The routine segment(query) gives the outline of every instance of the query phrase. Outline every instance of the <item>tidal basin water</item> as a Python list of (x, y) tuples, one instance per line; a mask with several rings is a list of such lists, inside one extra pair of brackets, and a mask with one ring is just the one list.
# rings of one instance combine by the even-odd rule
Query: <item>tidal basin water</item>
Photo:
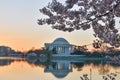
[[(82, 77), (85, 80), (84, 77), (88, 78), (90, 80), (104, 80), (105, 77), (110, 78), (110, 76), (116, 80), (120, 80), (120, 63), (115, 63), (99, 61), (74, 61), (60, 60), (56, 61), (42, 62), (38, 59), (34, 60), (30, 60), (14, 58), (0, 58), (0, 80), (82, 80)], [(108, 79), (111, 80), (113, 79)]]

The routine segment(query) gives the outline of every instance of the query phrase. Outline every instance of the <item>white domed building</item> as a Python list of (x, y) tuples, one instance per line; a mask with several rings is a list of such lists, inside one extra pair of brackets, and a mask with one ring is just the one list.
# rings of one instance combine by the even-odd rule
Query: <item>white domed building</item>
[(45, 48), (49, 50), (51, 50), (55, 49), (56, 51), (56, 55), (70, 55), (71, 52), (72, 54), (74, 46), (67, 41), (66, 39), (62, 38), (58, 38), (56, 39), (51, 43), (45, 43)]

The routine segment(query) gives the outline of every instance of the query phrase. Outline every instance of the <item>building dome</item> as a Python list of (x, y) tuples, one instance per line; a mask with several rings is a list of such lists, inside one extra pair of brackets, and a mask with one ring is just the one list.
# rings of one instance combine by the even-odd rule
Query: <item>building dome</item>
[(53, 43), (54, 44), (69, 44), (69, 42), (63, 38), (58, 38), (54, 40)]

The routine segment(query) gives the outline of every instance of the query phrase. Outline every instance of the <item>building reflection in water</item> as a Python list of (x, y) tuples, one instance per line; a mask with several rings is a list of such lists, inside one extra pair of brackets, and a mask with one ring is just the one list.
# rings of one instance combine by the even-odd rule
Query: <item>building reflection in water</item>
[(6, 59), (0, 59), (0, 66), (5, 66), (10, 65), (13, 61), (14, 60)]
[[(73, 69), (77, 71), (78, 73), (79, 71), (79, 77), (85, 77), (83, 76), (87, 75), (89, 79), (94, 78), (94, 76), (97, 76), (102, 78), (102, 77), (104, 78), (108, 76), (108, 73), (111, 77), (111, 72), (113, 75), (113, 73), (117, 75), (116, 77), (113, 77), (117, 80), (118, 77), (119, 79), (120, 74), (119, 69), (120, 71), (120, 64), (110, 64), (109, 62), (109, 64), (106, 62), (97, 61), (98, 62), (92, 61), (73, 61), (61, 60), (46, 62), (42, 62), (38, 59), (34, 60), (18, 59), (0, 59), (0, 67), (5, 66), (7, 66), (17, 61), (18, 62), (20, 61), (24, 63), (25, 62), (29, 62), (27, 63), (31, 66), (35, 65), (33, 66), (38, 67), (42, 67), (40, 68), (44, 69), (44, 73), (52, 73), (55, 77), (59, 79), (64, 78), (67, 76), (69, 77), (68, 73), (69, 75), (69, 73), (74, 74), (76, 73), (73, 70)], [(86, 70), (89, 70), (89, 72), (84, 71)]]
[(7, 57), (9, 58), (5, 57), (0, 57), (0, 64), (1, 68), (3, 66), (8, 66), (15, 61), (26, 61), (26, 59), (18, 58), (11, 58)]
[(61, 61), (59, 62), (54, 62), (49, 65), (45, 67), (44, 72), (51, 72), (55, 77), (59, 78), (63, 78), (69, 74), (71, 71), (72, 73), (72, 64), (70, 62), (66, 61)]
[[(88, 67), (90, 68), (90, 71), (91, 73), (93, 69), (94, 72), (94, 70), (98, 70), (98, 75), (108, 75), (106, 74), (110, 73), (111, 68), (114, 68), (115, 69), (120, 67), (120, 65), (118, 64), (109, 64), (106, 62), (102, 62), (101, 64), (101, 61), (74, 61), (60, 60), (55, 61), (54, 59), (54, 61), (46, 62), (41, 62), (40, 60), (36, 60), (36, 62), (32, 61), (34, 62), (29, 61), (30, 64), (35, 64), (37, 66), (43, 65), (44, 71), (44, 73), (52, 73), (55, 77), (59, 79), (60, 78), (65, 78), (69, 73), (73, 72), (73, 69), (77, 69), (75, 70), (83, 72), (85, 68), (89, 68)], [(90, 73), (89, 72), (87, 73), (85, 73), (87, 74), (90, 76), (89, 74), (88, 73)]]

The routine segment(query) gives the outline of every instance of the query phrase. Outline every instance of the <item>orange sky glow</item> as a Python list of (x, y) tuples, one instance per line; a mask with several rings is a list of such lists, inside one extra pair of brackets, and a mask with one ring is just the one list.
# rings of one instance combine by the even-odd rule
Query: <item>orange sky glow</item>
[(37, 20), (41, 18), (44, 18), (44, 15), (39, 12), (39, 9), (42, 8), (48, 4), (48, 2), (51, 2), (52, 0), (18, 0), (1, 0), (0, 3), (0, 11), (1, 9), (0, 18), (0, 46), (4, 45), (7, 46), (11, 47), (11, 48), (16, 50), (25, 51), (30, 49), (33, 47), (37, 48), (35, 49), (41, 49), (39, 48), (44, 47), (44, 43), (47, 43), (52, 42), (57, 38), (62, 37), (69, 41), (71, 44), (78, 45), (82, 45), (91, 44), (95, 38), (94, 38), (93, 34), (94, 34), (93, 30), (91, 29), (85, 31), (81, 30), (72, 32), (71, 33), (59, 31), (60, 30), (53, 30), (50, 26), (46, 25), (41, 26), (37, 24)]

